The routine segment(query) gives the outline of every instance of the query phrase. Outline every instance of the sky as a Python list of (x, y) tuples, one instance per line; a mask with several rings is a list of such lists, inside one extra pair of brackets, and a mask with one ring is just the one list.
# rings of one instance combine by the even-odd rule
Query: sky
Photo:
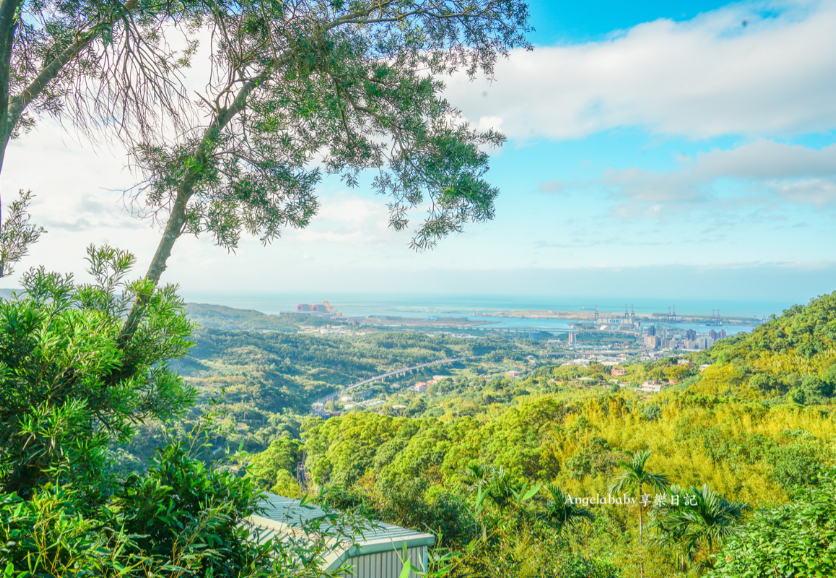
[[(836, 289), (836, 227), (836, 6), (836, 1), (738, 2), (536, 2), (530, 4), (533, 51), (515, 51), (497, 65), (494, 79), (447, 77), (445, 95), (474, 127), (499, 129), (509, 139), (502, 149), (492, 151), (488, 180), (500, 188), (494, 221), (468, 225), (463, 233), (443, 240), (435, 250), (417, 253), (408, 249), (409, 235), (388, 229), (385, 199), (372, 193), (367, 178), (354, 190), (335, 180), (324, 180), (318, 191), (322, 209), (308, 229), (287, 231), (270, 246), (247, 238), (233, 254), (215, 246), (209, 237), (180, 239), (163, 280), (181, 285), (186, 295), (199, 291), (311, 292), (326, 299), (329, 292), (557, 295), (645, 298), (742, 299), (801, 302)], [(136, 182), (123, 151), (114, 146), (92, 146), (48, 121), (10, 145), (0, 183), (4, 201), (24, 187), (36, 194), (32, 219), (49, 230), (21, 267), (40, 265), (84, 278), (84, 247), (108, 242), (137, 254), (137, 274), (145, 270), (159, 239), (159, 230), (126, 210), (122, 192)], [(3, 287), (15, 286), (18, 275), (1, 281)]]

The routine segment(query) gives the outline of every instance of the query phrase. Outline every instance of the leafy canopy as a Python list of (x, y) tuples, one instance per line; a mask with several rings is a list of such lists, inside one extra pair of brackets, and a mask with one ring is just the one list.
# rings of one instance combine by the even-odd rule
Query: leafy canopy
[(810, 490), (789, 504), (776, 508), (759, 510), (739, 532), (728, 537), (722, 549), (717, 555), (716, 569), (709, 576), (713, 578), (752, 578), (763, 576), (810, 578), (819, 578), (836, 575), (836, 471), (831, 470), (821, 485)]
[(200, 28), (212, 30), (211, 78), (199, 103), (201, 121), (178, 137), (151, 139), (133, 150), (146, 179), (131, 192), (147, 213), (167, 225), (148, 277), (158, 280), (175, 240), (183, 233), (209, 232), (219, 245), (234, 250), (245, 231), (268, 242), (278, 237), (284, 227), (305, 227), (320, 206), (313, 190), (323, 174), (340, 175), (350, 186), (356, 186), (365, 170), (375, 175), (372, 187), (389, 198), (390, 225), (397, 230), (408, 228), (412, 210), (426, 210), (427, 218), (413, 233), (414, 248), (432, 247), (444, 235), (461, 230), (465, 222), (491, 219), (497, 190), (484, 180), (489, 158), (483, 147), (502, 144), (502, 134), (472, 130), (441, 94), (443, 74), (492, 74), (496, 59), (515, 47), (527, 47), (527, 6), (518, 0), (409, 0), (297, 1), (285, 3), (259, 1), (213, 2)]
[[(168, 367), (168, 360), (185, 356), (191, 344), (188, 338), (192, 328), (172, 285), (155, 290), (146, 280), (129, 283), (124, 280), (135, 260), (132, 254), (106, 246), (88, 249), (88, 260), (95, 283), (77, 285), (71, 276), (45, 272), (43, 268), (31, 270), (23, 276), (24, 293), (0, 303), (0, 490), (29, 496), (35, 487), (48, 483), (95, 485), (100, 483), (106, 447), (114, 440), (124, 442), (130, 439), (137, 424), (150, 419), (166, 420), (181, 415), (194, 401), (196, 392)], [(148, 306), (144, 309), (136, 332), (128, 341), (121, 337), (122, 317), (137, 294), (148, 295)]]

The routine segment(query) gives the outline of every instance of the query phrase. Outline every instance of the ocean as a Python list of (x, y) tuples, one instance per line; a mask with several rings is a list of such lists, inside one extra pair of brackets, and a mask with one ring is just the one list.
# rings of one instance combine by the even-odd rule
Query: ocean
[[(759, 321), (773, 314), (778, 315), (794, 303), (775, 301), (761, 301), (673, 299), (592, 299), (581, 297), (552, 297), (468, 295), (350, 294), (211, 292), (182, 291), (187, 302), (218, 304), (240, 309), (249, 309), (271, 314), (296, 310), (296, 305), (302, 303), (312, 304), (327, 301), (346, 316), (389, 315), (416, 318), (430, 316), (471, 317), (497, 311), (549, 310), (554, 311), (593, 311), (597, 305), (603, 324), (610, 317), (618, 318), (623, 315), (626, 306), (637, 314), (667, 313), (675, 308), (677, 315), (697, 315), (710, 316), (716, 313), (723, 317), (745, 317)], [(529, 319), (510, 317), (485, 317), (486, 327), (513, 330), (538, 330), (565, 331), (570, 328), (569, 321), (560, 319)], [(736, 325), (725, 326), (678, 323), (677, 327), (685, 329), (693, 328), (700, 332), (725, 329), (729, 335), (743, 330), (748, 331), (751, 327)]]

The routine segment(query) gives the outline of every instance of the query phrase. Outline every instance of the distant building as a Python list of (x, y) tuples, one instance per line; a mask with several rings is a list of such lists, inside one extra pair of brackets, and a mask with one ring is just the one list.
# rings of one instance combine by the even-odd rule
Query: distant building
[(645, 382), (644, 382), (640, 388), (637, 388), (641, 391), (656, 393), (661, 392), (662, 388), (667, 384), (663, 382), (655, 380), (650, 380)]
[(416, 392), (422, 392), (426, 391), (429, 386), (430, 385), (426, 382), (418, 382), (413, 386), (413, 390)]
[(695, 330), (691, 329), (687, 329), (689, 330), (686, 330), (686, 340), (692, 341), (695, 340), (697, 335)]
[(359, 404), (360, 406), (365, 407), (372, 407), (384, 404), (386, 400), (377, 399), (373, 399), (371, 400), (365, 401)]
[(339, 401), (344, 402), (350, 402), (354, 400), (353, 396), (349, 395), (345, 395), (347, 396), (341, 396), (339, 399)]
[(691, 361), (687, 359), (678, 359), (677, 361), (677, 365), (682, 366), (694, 367), (694, 363)]
[(575, 344), (577, 341), (577, 337), (576, 333), (569, 333), (568, 338), (568, 343), (571, 344)]
[(644, 337), (644, 344), (649, 348), (657, 348), (660, 344), (661, 341), (659, 337), (649, 334)]
[(725, 330), (722, 330), (718, 332), (718, 331), (713, 330), (713, 329), (709, 331), (708, 336), (716, 342), (717, 341), (721, 339), (724, 339), (727, 335)]
[(648, 327), (647, 331), (647, 335), (650, 336), (655, 336), (656, 334), (656, 330), (655, 326), (652, 326), (652, 325)]
[(625, 376), (627, 373), (626, 369), (622, 367), (612, 367), (610, 372), (612, 376), (616, 377), (621, 376)]
[(505, 374), (506, 376), (514, 378), (519, 378), (522, 374), (521, 372), (517, 371), (506, 371)]

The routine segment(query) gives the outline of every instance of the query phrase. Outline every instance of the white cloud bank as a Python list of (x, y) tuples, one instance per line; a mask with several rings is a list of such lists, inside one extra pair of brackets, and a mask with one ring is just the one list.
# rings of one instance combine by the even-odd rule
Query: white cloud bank
[[(473, 83), (459, 76), (448, 80), (447, 96), (475, 125), (500, 127), (511, 138), (525, 140), (533, 138), (572, 139), (620, 127), (642, 126), (652, 133), (702, 138), (731, 134), (766, 137), (785, 136), (836, 129), (836, 7), (834, 0), (780, 5), (732, 5), (684, 22), (661, 20), (639, 25), (608, 41), (558, 47), (535, 48), (532, 52), (517, 51), (496, 66), (496, 80), (491, 86), (481, 79)], [(767, 18), (759, 17), (757, 12), (772, 8), (779, 15)]]
[(790, 145), (766, 141), (758, 141), (730, 150), (713, 150), (707, 153), (698, 153), (694, 159), (685, 159), (678, 170), (667, 172), (657, 172), (634, 168), (623, 170), (606, 169), (598, 182), (633, 201), (654, 203), (677, 202), (693, 202), (712, 198), (715, 184), (720, 179), (729, 179), (757, 185), (759, 189), (774, 193), (784, 200), (821, 206), (836, 201), (836, 144), (818, 150), (796, 145)]

